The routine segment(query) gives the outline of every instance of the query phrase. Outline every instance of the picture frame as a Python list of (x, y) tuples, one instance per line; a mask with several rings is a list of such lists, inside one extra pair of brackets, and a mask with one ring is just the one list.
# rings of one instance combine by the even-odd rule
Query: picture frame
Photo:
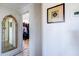
[(65, 22), (65, 4), (63, 3), (49, 8), (47, 10), (47, 23), (56, 23)]

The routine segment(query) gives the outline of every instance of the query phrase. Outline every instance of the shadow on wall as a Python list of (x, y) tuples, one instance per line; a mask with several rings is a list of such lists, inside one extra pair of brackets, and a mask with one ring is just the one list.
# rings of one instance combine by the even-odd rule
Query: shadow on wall
[(78, 50), (79, 48), (78, 49), (79, 43), (79, 31), (74, 31), (76, 30), (73, 31), (72, 30), (70, 34), (72, 38), (71, 39), (73, 46), (75, 46)]

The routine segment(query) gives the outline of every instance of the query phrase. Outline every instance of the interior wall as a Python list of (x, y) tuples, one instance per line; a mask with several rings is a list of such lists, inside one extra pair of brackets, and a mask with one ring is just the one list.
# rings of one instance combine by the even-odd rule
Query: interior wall
[[(31, 15), (31, 13), (30, 14), (32, 17), (30, 22), (31, 22), (30, 29), (32, 28), (33, 30), (32, 29), (30, 33), (31, 33), (31, 42), (30, 43), (32, 43), (33, 41), (34, 47), (35, 47), (35, 50), (34, 50), (35, 52), (34, 52), (35, 54), (34, 54), (35, 56), (41, 56), (42, 55), (42, 35), (41, 35), (41, 31), (42, 31), (42, 25), (41, 25), (42, 23), (41, 23), (41, 20), (42, 18), (41, 18), (41, 14), (43, 14), (41, 13), (41, 4), (40, 3), (34, 4), (34, 8), (33, 8), (33, 14)], [(35, 34), (35, 38), (32, 41), (33, 35)], [(29, 45), (32, 46), (32, 44)], [(34, 32), (35, 32), (35, 33)], [(31, 50), (32, 50), (32, 49)]]
[[(8, 9), (2, 6), (1, 8), (0, 6), (0, 43), (1, 41), (0, 46), (0, 55), (8, 55), (6, 56), (10, 55), (8, 56), (13, 55), (14, 55), (18, 53), (22, 50), (22, 34), (21, 36), (22, 32), (22, 22), (21, 15), (19, 14), (20, 13), (15, 10), (8, 8)], [(1, 51), (2, 45), (2, 41), (1, 43), (2, 39), (2, 22), (3, 18), (7, 15), (13, 15), (16, 19), (18, 23), (18, 29), (17, 27), (18, 33), (18, 47), (15, 49), (5, 53), (1, 53), (2, 49)]]
[(29, 10), (30, 14), (30, 46), (29, 44), (30, 50), (30, 55), (35, 56), (41, 56), (42, 54), (42, 42), (41, 37), (42, 39), (41, 34), (41, 4), (32, 4), (31, 7), (30, 12)]
[(75, 55), (79, 55), (79, 15), (74, 15), (74, 12), (79, 11), (79, 6), (78, 8), (79, 4), (75, 3), (66, 3), (65, 6), (65, 22), (59, 23), (55, 23), (47, 24), (47, 8), (53, 7), (54, 6), (59, 4), (53, 4), (55, 3), (49, 4), (45, 3), (47, 4), (42, 4), (42, 26), (43, 32), (42, 30), (43, 39), (42, 37), (43, 43), (43, 49), (41, 50), (43, 50), (42, 54), (44, 55), (42, 56), (58, 56), (62, 55), (66, 56)]

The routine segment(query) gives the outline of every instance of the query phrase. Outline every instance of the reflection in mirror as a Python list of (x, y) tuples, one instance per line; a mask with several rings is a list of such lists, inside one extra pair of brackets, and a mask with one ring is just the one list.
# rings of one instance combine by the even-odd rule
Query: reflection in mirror
[(7, 15), (9, 16), (5, 16), (2, 22), (2, 53), (12, 50), (16, 48), (17, 48), (17, 28), (16, 30), (17, 26), (17, 22), (15, 18), (11, 15)]

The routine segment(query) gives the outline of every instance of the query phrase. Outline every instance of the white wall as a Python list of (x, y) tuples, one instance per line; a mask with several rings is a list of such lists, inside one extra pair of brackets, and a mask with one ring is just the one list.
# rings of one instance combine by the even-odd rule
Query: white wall
[[(43, 24), (41, 23), (41, 19), (43, 19), (41, 18), (42, 15), (41, 15), (41, 4), (34, 4), (34, 14), (30, 15), (33, 16), (33, 20), (31, 21), (32, 24), (31, 24), (31, 28), (33, 26), (34, 30), (33, 32), (35, 32), (35, 40), (34, 41), (32, 40), (30, 43), (32, 43), (32, 41), (33, 41), (35, 48), (35, 56), (41, 56), (42, 55), (42, 35), (41, 35), (42, 25), (41, 24)], [(34, 21), (34, 27), (32, 22)], [(31, 33), (32, 35), (31, 36), (34, 34)], [(31, 45), (32, 46), (32, 44)], [(34, 20), (35, 20), (35, 21)], [(31, 31), (32, 32), (32, 31)], [(32, 49), (31, 49), (32, 50)]]
[[(22, 21), (21, 16), (18, 11), (17, 13), (17, 10), (13, 10), (8, 8), (9, 9), (5, 8), (8, 6), (4, 7), (3, 6), (1, 7), (0, 8), (0, 55), (14, 55), (18, 53), (19, 53), (22, 48)], [(2, 25), (1, 25), (3, 18), (7, 15), (13, 15), (16, 19), (18, 23), (18, 48), (11, 51), (5, 53), (1, 53), (2, 50), (1, 49), (2, 45), (1, 47), (2, 43), (1, 41), (2, 39)]]
[(31, 10), (29, 11), (30, 13), (30, 54), (34, 56), (41, 56), (42, 54), (42, 46), (41, 33), (41, 4), (34, 4), (31, 6)]
[(48, 24), (47, 23), (47, 8), (53, 7), (54, 6), (59, 4), (55, 4), (51, 3), (52, 4), (42, 4), (42, 26), (43, 24), (42, 28), (43, 30), (42, 31), (43, 39), (42, 37), (43, 43), (43, 50), (42, 48), (43, 52), (42, 51), (43, 56), (52, 56), (57, 55), (55, 56), (59, 55), (57, 56), (62, 55), (68, 55), (66, 56), (75, 55), (79, 55), (79, 15), (74, 15), (75, 10), (76, 11), (79, 11), (79, 4), (65, 4), (65, 22), (61, 23), (56, 23), (52, 24), (54, 23)]

